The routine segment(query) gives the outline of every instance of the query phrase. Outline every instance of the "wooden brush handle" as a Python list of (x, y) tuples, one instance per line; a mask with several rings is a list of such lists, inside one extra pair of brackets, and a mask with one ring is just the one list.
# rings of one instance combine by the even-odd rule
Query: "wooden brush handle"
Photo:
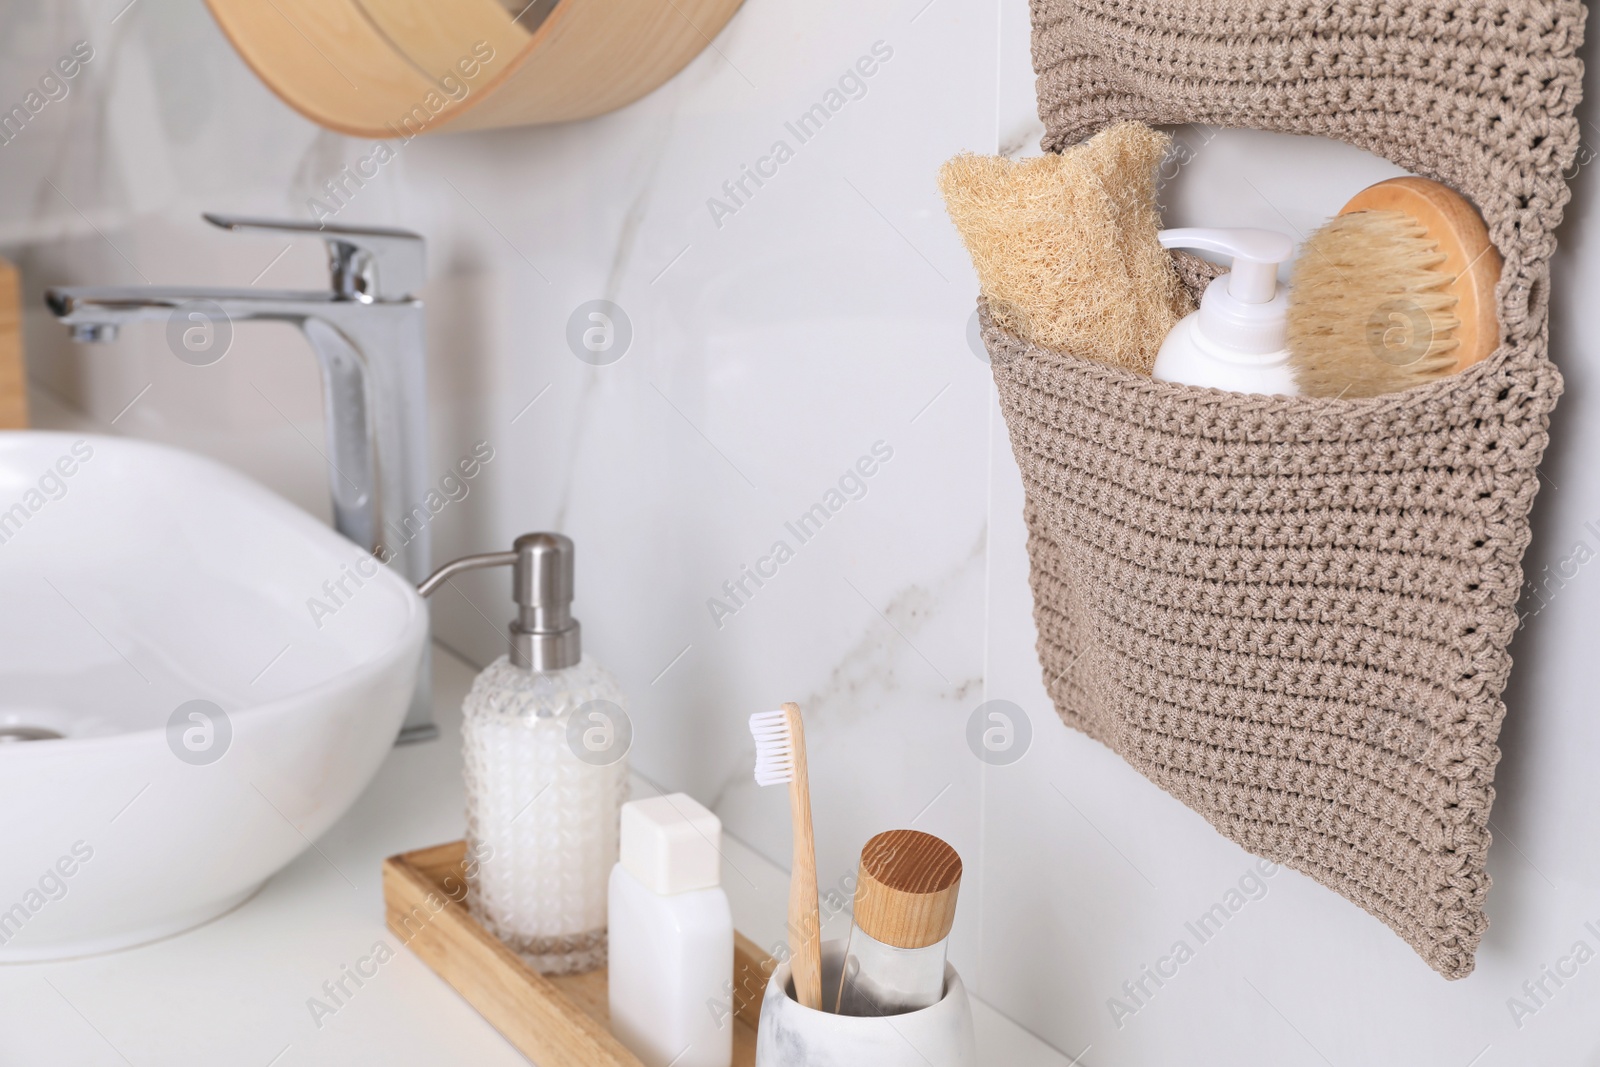
[(1448, 186), (1423, 178), (1408, 176), (1385, 180), (1362, 190), (1340, 211), (1340, 215), (1369, 210), (1402, 212), (1416, 220), (1446, 258), (1437, 269), (1453, 278), (1447, 290), (1459, 300), (1454, 312), (1460, 323), (1455, 330), (1457, 362), (1452, 372), (1457, 372), (1489, 356), (1501, 342), (1494, 292), (1502, 270), (1502, 257), (1492, 243), (1483, 220), (1471, 203)]
[(789, 939), (792, 957), (791, 968), (797, 1002), (804, 1007), (822, 1010), (821, 973), (821, 935), (813, 828), (808, 779), (808, 768), (801, 711), (797, 704), (785, 703), (782, 708), (786, 715), (793, 757), (794, 775), (790, 788), (794, 846), (788, 920)]

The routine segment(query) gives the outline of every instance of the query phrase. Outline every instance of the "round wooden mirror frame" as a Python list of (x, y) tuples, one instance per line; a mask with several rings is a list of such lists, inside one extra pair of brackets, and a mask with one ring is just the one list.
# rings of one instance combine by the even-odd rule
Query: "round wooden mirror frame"
[(353, 136), (376, 139), (407, 138), (425, 132), (558, 122), (592, 117), (626, 105), (660, 86), (709, 45), (743, 0), (500, 0), (205, 0), (226, 36), (256, 74), (289, 105), (319, 125)]

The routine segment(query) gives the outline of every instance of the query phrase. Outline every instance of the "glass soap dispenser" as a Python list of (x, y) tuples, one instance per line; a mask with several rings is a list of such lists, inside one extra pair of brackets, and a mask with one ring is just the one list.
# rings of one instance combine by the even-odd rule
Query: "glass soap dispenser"
[(463, 744), (468, 854), (478, 858), (477, 874), (469, 880), (467, 903), (475, 919), (543, 974), (573, 974), (606, 964), (608, 878), (619, 857), (619, 818), (627, 787), (626, 755), (632, 739), (621, 686), (607, 670), (581, 653), (580, 625), (570, 612), (574, 586), (574, 543), (557, 533), (530, 533), (517, 538), (512, 551), (465, 557), (445, 566), (418, 587), (424, 596), (461, 571), (507, 564), (513, 566), (513, 597), (519, 612), (510, 625), (510, 649), (478, 675), (463, 704)]

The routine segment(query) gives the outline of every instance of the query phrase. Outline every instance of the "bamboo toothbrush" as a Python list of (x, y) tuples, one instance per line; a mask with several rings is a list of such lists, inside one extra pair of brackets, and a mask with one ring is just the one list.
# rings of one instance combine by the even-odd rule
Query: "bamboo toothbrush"
[(1329, 397), (1367, 397), (1409, 388), (1465, 369), (1493, 353), (1501, 339), (1494, 296), (1503, 263), (1479, 214), (1465, 198), (1440, 182), (1403, 176), (1367, 187), (1306, 241), (1293, 272), (1287, 320), (1290, 363), (1302, 395)]
[(793, 702), (784, 704), (781, 710), (753, 714), (749, 721), (756, 748), (755, 779), (759, 786), (789, 784), (794, 846), (787, 924), (792, 958), (792, 970), (796, 1001), (805, 1008), (822, 1010), (820, 931), (820, 919), (813, 830), (805, 742), (800, 708)]

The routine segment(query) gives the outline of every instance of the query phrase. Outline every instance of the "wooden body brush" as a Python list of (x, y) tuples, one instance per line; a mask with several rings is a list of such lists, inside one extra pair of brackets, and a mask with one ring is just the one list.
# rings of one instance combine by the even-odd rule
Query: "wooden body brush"
[(1367, 397), (1405, 389), (1457, 372), (1487, 357), (1500, 343), (1494, 291), (1503, 263), (1479, 214), (1464, 197), (1440, 183), (1414, 176), (1383, 181), (1362, 191), (1304, 243), (1291, 280), (1287, 325), (1290, 364), (1302, 395), (1328, 397)]
[(801, 713), (797, 703), (784, 703), (781, 710), (752, 714), (749, 725), (756, 745), (755, 781), (761, 786), (789, 784), (793, 830), (793, 856), (787, 926), (792, 956), (791, 967), (796, 1001), (803, 1007), (822, 1010), (820, 916), (806, 753)]

